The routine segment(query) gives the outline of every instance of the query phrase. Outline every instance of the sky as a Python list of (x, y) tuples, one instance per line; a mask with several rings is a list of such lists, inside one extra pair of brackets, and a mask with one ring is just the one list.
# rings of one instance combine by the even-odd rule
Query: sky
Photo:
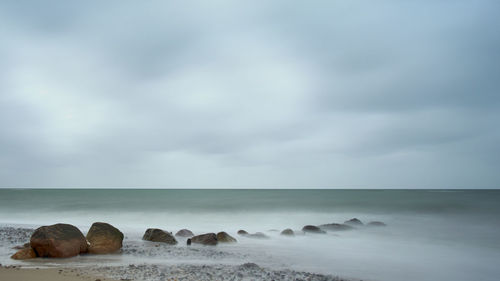
[(0, 187), (127, 187), (150, 188), (500, 188), (500, 1), (423, 0), (337, 1), (59, 1), (0, 1)]

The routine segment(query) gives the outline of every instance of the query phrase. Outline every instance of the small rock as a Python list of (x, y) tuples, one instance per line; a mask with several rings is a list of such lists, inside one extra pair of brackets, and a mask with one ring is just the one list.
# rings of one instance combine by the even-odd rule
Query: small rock
[(216, 245), (218, 241), (217, 242), (217, 237), (215, 233), (205, 233), (207, 234), (198, 235), (191, 238), (191, 242), (194, 243), (206, 245)]
[(219, 232), (218, 234), (217, 232), (216, 238), (218, 242), (227, 243), (233, 243), (237, 242), (237, 240), (225, 232)]
[(355, 229), (352, 226), (344, 224), (332, 223), (330, 224), (326, 224), (320, 225), (321, 230), (322, 229), (325, 229), (329, 231), (343, 231)]
[(257, 232), (257, 233), (247, 235), (247, 237), (251, 238), (262, 239), (269, 239), (269, 236), (268, 236), (261, 232)]
[(288, 228), (284, 230), (279, 234), (286, 236), (295, 236), (295, 234), (293, 230), (289, 228)]
[(178, 231), (175, 235), (175, 236), (184, 237), (190, 237), (194, 236), (194, 233), (191, 231), (187, 229), (182, 229)]
[(238, 230), (237, 234), (240, 235), (248, 235), (248, 232), (244, 230)]
[(378, 221), (374, 221), (370, 222), (366, 225), (369, 226), (381, 227), (388, 226), (385, 223)]
[(178, 243), (177, 241), (171, 233), (160, 229), (156, 229), (150, 228), (151, 229), (147, 229), (142, 239), (147, 241), (158, 242), (166, 243), (172, 245), (174, 245)]
[(327, 233), (319, 228), (319, 227), (311, 225), (307, 225), (302, 228), (302, 231), (310, 233), (317, 233), (322, 234)]
[(353, 218), (349, 220), (344, 222), (344, 224), (354, 226), (362, 226), (363, 224), (360, 220), (356, 218)]
[(34, 250), (30, 247), (29, 248), (25, 248), (20, 250), (10, 257), (13, 259), (18, 260), (23, 260), (30, 259), (38, 257), (37, 256)]

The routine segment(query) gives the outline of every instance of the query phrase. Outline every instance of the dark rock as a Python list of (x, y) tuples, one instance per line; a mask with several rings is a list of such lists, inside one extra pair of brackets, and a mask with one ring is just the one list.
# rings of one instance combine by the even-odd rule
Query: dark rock
[(244, 230), (240, 230), (236, 233), (239, 235), (248, 235), (248, 232)]
[(293, 230), (289, 228), (284, 230), (281, 233), (281, 235), (288, 236), (295, 236), (295, 234)]
[(65, 224), (57, 224), (49, 226), (43, 226), (35, 230), (30, 240), (30, 244), (39, 258), (40, 257), (62, 258), (75, 256), (81, 253), (86, 253), (88, 250), (88, 246), (87, 241), (81, 231), (73, 225)]
[(315, 233), (322, 234), (327, 233), (318, 227), (311, 225), (307, 225), (303, 227), (302, 230), (303, 231), (307, 233)]
[(332, 223), (328, 224), (325, 224), (318, 226), (322, 229), (329, 231), (345, 231), (354, 229), (352, 226), (344, 224)]
[(23, 260), (30, 259), (38, 257), (37, 256), (34, 250), (30, 247), (29, 248), (25, 248), (20, 250), (10, 257), (13, 259), (18, 260)]
[(245, 263), (239, 266), (240, 269), (247, 270), (259, 270), (260, 268), (257, 264), (249, 262), (247, 263)]
[(178, 231), (175, 235), (175, 236), (184, 237), (190, 237), (194, 236), (194, 233), (191, 231), (187, 229), (182, 229)]
[(218, 241), (217, 240), (217, 235), (214, 233), (205, 233), (207, 234), (198, 235), (191, 238), (191, 242), (194, 243), (206, 245), (216, 245)]
[(374, 221), (370, 222), (366, 225), (368, 226), (383, 227), (388, 226), (384, 223), (379, 221)]
[(89, 243), (89, 253), (94, 254), (104, 254), (113, 253), (118, 251), (122, 248), (122, 244), (124, 236), (122, 232), (108, 223), (97, 222), (92, 225), (87, 234), (86, 238)]
[(269, 239), (270, 237), (261, 232), (257, 232), (257, 233), (247, 235), (246, 237), (258, 239)]
[(192, 243), (191, 239), (189, 237), (187, 240), (187, 245), (191, 245)]
[(169, 232), (160, 229), (150, 228), (151, 229), (147, 229), (142, 239), (146, 241), (168, 243), (166, 244), (174, 245), (178, 243), (174, 236)]
[(354, 226), (362, 226), (363, 224), (359, 219), (355, 218), (349, 220), (344, 222), (344, 224)]
[(225, 232), (218, 232), (216, 236), (218, 242), (225, 243), (233, 243), (237, 242), (237, 240)]

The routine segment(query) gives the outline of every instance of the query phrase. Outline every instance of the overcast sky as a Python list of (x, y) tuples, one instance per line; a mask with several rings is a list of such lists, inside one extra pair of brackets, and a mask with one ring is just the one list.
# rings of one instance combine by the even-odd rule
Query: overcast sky
[(500, 1), (467, 0), (371, 1), (201, 1), (0, 1), (0, 187), (114, 187), (227, 188), (231, 187), (320, 188), (500, 188)]

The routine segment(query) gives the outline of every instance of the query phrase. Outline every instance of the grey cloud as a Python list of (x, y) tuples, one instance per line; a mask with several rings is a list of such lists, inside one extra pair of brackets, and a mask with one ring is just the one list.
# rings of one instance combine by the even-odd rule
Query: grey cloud
[(318, 1), (313, 3), (261, 2), (238, 4), (228, 1), (211, 2), (189, 1), (182, 4), (165, 1), (138, 4), (130, 2), (7, 2), (0, 3), (3, 44), (0, 48), (0, 111), (0, 186), (39, 186), (230, 187), (498, 187), (498, 132), (499, 86), (498, 77), (500, 39), (496, 34), (500, 22), (495, 15), (497, 1), (442, 1), (355, 3), (336, 1)]

